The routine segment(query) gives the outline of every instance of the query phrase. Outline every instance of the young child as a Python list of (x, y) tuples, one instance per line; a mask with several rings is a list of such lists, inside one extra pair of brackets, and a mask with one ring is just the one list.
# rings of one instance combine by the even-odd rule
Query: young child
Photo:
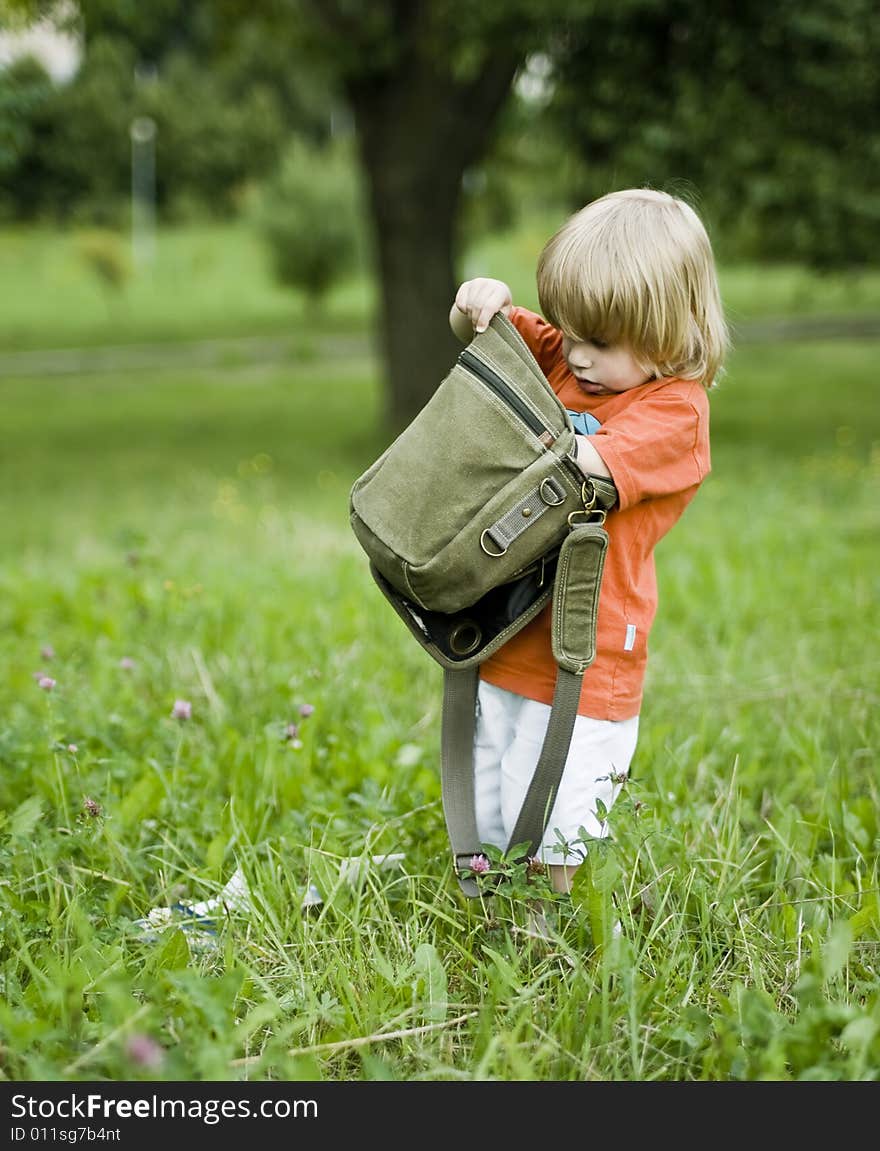
[[(506, 283), (482, 277), (461, 284), (448, 317), (454, 333), (466, 343), (500, 310), (514, 323), (575, 423), (578, 466), (586, 473), (613, 478), (619, 501), (605, 525), (609, 538), (599, 604), (595, 661), (586, 672), (570, 751), (540, 849), (556, 891), (568, 891), (579, 860), (580, 827), (596, 838), (609, 833), (598, 800), (608, 812), (625, 781), (636, 745), (650, 630), (658, 603), (653, 549), (682, 514), (710, 469), (708, 389), (715, 383), (728, 343), (711, 243), (698, 215), (682, 200), (652, 189), (626, 189), (601, 197), (573, 215), (545, 245), (537, 267), (538, 298), (545, 318), (514, 304)], [(536, 765), (550, 713), (557, 668), (551, 652), (549, 607), (481, 666), (475, 746), (475, 800), (480, 841), (505, 849)]]

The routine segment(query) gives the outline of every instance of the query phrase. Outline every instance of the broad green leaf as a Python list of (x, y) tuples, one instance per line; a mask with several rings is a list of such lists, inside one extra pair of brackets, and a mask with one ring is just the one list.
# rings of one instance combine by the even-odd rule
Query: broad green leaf
[(620, 877), (620, 865), (609, 852), (590, 853), (575, 873), (572, 883), (571, 895), (572, 903), (587, 914), (595, 948), (602, 951), (612, 939), (612, 927), (615, 917), (613, 894)]
[(516, 970), (504, 955), (495, 949), (483, 943), (482, 948), (483, 953), (489, 955), (495, 964), (498, 974), (503, 978), (509, 988), (519, 990), (521, 986), (521, 982), (518, 974)]
[(872, 928), (880, 924), (880, 910), (876, 893), (871, 893), (865, 897), (862, 907), (847, 921), (854, 940), (859, 939)]
[(12, 814), (9, 827), (9, 833), (12, 838), (26, 838), (30, 836), (41, 817), (43, 804), (40, 797), (33, 795), (23, 801)]
[(865, 1015), (850, 1022), (843, 1029), (840, 1035), (840, 1042), (846, 1047), (852, 1050), (864, 1052), (868, 1049), (880, 1029), (880, 1025), (872, 1016)]
[(823, 975), (825, 982), (840, 974), (847, 962), (853, 938), (851, 927), (848, 921), (837, 921), (832, 925), (823, 952), (822, 961)]
[(377, 973), (391, 986), (397, 986), (398, 980), (393, 964), (389, 961), (385, 955), (377, 950), (373, 956), (373, 966)]
[(166, 931), (146, 966), (149, 971), (156, 972), (163, 970), (179, 970), (188, 966), (191, 958), (189, 946), (184, 933), (179, 929)]
[(504, 854), (504, 858), (508, 860), (516, 860), (525, 857), (529, 851), (531, 844), (528, 840), (523, 842), (510, 846)]
[(435, 947), (429, 943), (423, 943), (418, 946), (415, 953), (414, 966), (416, 977), (414, 989), (415, 1006), (420, 1009), (426, 1022), (442, 1022), (446, 1017), (448, 1008), (446, 971)]

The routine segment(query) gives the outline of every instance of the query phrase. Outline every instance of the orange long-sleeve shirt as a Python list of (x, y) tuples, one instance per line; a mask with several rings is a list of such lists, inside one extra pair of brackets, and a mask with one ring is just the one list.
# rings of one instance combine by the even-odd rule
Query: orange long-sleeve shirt
[[(510, 318), (524, 338), (562, 403), (573, 412), (590, 412), (602, 425), (590, 438), (610, 472), (619, 492), (619, 504), (605, 521), (609, 539), (599, 603), (596, 658), (584, 676), (579, 713), (601, 719), (622, 720), (639, 714), (648, 652), (648, 638), (657, 608), (657, 587), (653, 548), (678, 520), (710, 469), (708, 395), (700, 382), (671, 379), (656, 380), (613, 396), (591, 396), (580, 390), (562, 355), (562, 333), (537, 315), (523, 308), (512, 308)], [(548, 704), (552, 702), (557, 672), (550, 641), (551, 620), (549, 607), (481, 666), (481, 676), (490, 683)]]

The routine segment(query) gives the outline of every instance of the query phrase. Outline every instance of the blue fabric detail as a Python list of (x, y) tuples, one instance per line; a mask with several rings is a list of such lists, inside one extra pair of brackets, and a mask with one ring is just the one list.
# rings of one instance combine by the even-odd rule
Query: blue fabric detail
[(576, 413), (569, 410), (568, 414), (577, 433), (588, 436), (594, 434), (601, 426), (600, 422), (591, 414), (586, 412)]

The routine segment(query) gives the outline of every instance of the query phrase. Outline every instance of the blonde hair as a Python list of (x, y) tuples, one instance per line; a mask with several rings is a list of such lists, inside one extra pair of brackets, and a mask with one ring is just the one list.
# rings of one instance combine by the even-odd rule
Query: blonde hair
[(546, 318), (571, 338), (627, 344), (639, 362), (659, 376), (701, 380), (708, 389), (717, 381), (729, 343), (710, 240), (698, 215), (686, 202), (666, 193), (644, 188), (616, 191), (595, 200), (570, 217), (545, 245), (538, 262), (537, 281), (539, 303)]

